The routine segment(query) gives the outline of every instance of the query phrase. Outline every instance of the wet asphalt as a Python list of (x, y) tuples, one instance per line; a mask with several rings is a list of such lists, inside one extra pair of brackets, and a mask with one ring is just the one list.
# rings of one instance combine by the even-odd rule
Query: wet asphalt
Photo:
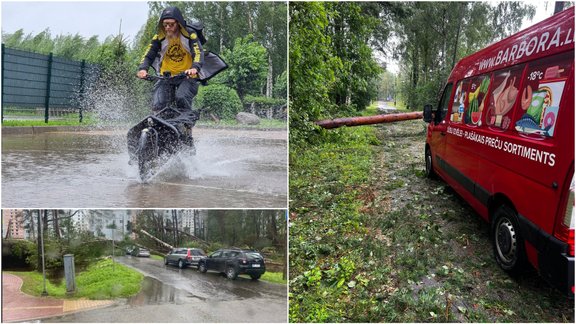
[(146, 183), (139, 179), (136, 166), (128, 164), (128, 157), (125, 132), (72, 132), (68, 131), (32, 134), (2, 134), (2, 208), (287, 208), (287, 131), (254, 131), (195, 129), (197, 154), (193, 156), (182, 154), (170, 160), (155, 177)]
[(253, 280), (242, 275), (235, 280), (229, 280), (219, 273), (213, 272), (201, 273), (195, 268), (180, 269), (171, 265), (165, 266), (162, 261), (128, 256), (116, 257), (116, 261), (142, 272), (145, 276), (141, 292), (129, 299), (118, 299), (113, 306), (105, 308), (45, 319), (40, 322), (181, 322), (200, 323), (233, 322), (268, 323), (287, 322), (287, 289), (285, 285), (274, 284), (259, 280)]

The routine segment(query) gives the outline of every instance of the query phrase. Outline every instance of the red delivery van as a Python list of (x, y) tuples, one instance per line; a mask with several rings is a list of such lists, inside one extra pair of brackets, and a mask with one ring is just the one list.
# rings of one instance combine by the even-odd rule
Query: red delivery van
[(570, 296), (574, 296), (574, 166), (575, 145), (574, 59), (574, 6), (459, 61), (451, 72), (437, 107), (426, 105), (424, 109), (424, 120), (428, 123), (425, 150), (426, 173), (430, 176), (438, 176), (451, 186), (461, 196), (490, 224), (495, 258), (500, 267), (509, 272), (516, 272), (529, 263), (551, 284)]

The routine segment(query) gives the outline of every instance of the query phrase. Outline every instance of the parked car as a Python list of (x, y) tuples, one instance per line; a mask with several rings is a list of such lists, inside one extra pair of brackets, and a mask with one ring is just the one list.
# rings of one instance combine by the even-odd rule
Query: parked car
[(232, 249), (221, 249), (214, 252), (199, 262), (199, 268), (200, 272), (204, 273), (210, 270), (221, 272), (226, 274), (227, 278), (232, 280), (236, 279), (239, 274), (248, 274), (252, 279), (257, 280), (266, 272), (264, 257), (256, 251), (231, 248)]
[(574, 172), (575, 141), (574, 130), (575, 109), (574, 98), (574, 19), (576, 10), (572, 7), (539, 23), (460, 60), (454, 67), (435, 109), (430, 105), (424, 107), (424, 119), (428, 124), (424, 155), (426, 174), (431, 177), (437, 175), (448, 184), (491, 225), (491, 238), (495, 260), (502, 269), (509, 272), (523, 271), (528, 263), (547, 281), (569, 296), (574, 297), (574, 243), (575, 221), (574, 196), (575, 181)]
[(131, 251), (131, 255), (133, 256), (142, 257), (150, 257), (150, 251), (144, 248), (135, 248)]
[(170, 253), (165, 256), (164, 261), (165, 265), (168, 265), (170, 263), (176, 265), (181, 269), (182, 269), (188, 266), (198, 266), (200, 259), (206, 258), (206, 254), (202, 249), (194, 248), (174, 248)]

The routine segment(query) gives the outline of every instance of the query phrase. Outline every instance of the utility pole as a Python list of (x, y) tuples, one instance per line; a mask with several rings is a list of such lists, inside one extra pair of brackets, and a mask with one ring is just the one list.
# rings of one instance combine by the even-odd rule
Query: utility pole
[[(39, 209), (38, 216), (38, 221), (40, 229), (41, 252), (42, 262), (43, 282), (43, 291), (41, 295), (42, 296), (48, 296), (48, 294), (46, 288), (46, 282), (45, 261), (44, 241), (42, 217), (40, 216), (41, 212)], [(44, 213), (46, 213), (46, 210), (44, 210)]]

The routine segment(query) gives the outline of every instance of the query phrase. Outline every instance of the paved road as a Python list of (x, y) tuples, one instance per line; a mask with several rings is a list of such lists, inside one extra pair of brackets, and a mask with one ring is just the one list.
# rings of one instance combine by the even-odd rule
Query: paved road
[(390, 103), (383, 101), (378, 101), (378, 110), (383, 113), (385, 114), (390, 113), (397, 113), (397, 108), (391, 105), (389, 106), (388, 104)]
[(124, 301), (117, 301), (116, 305), (106, 308), (50, 318), (41, 322), (189, 322), (193, 323), (200, 322), (208, 323), (221, 322), (243, 322), (260, 323), (287, 322), (287, 288), (283, 285), (274, 284), (259, 280), (254, 281), (242, 276), (232, 282), (216, 272), (201, 273), (194, 268), (181, 269), (171, 266), (165, 266), (162, 261), (127, 256), (117, 258), (117, 261), (139, 270), (146, 276), (142, 291), (137, 295)]
[(173, 159), (159, 174), (148, 183), (143, 183), (138, 179), (136, 167), (128, 165), (125, 132), (72, 132), (68, 131), (28, 134), (2, 133), (2, 208), (261, 208), (287, 208), (287, 131), (260, 131), (224, 130), (199, 128), (194, 130), (197, 142), (197, 155), (193, 157), (185, 156)]

